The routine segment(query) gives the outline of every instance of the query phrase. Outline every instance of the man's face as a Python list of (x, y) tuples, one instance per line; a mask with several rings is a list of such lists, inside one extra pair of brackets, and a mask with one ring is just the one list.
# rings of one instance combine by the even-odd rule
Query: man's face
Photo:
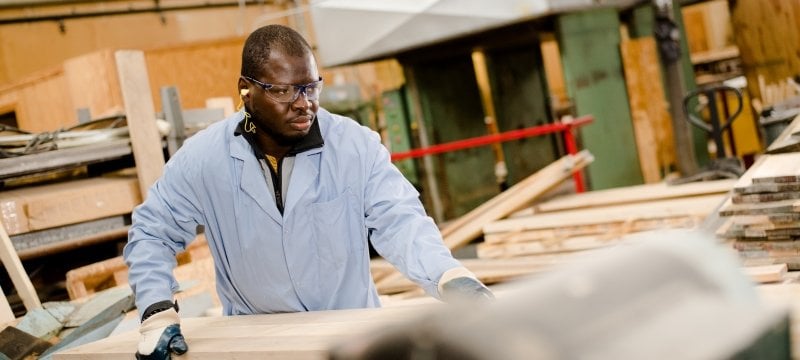
[[(282, 146), (288, 146), (296, 142), (308, 133), (319, 106), (318, 100), (309, 100), (302, 91), (293, 102), (280, 102), (269, 96), (263, 88), (254, 82), (244, 79), (240, 79), (240, 88), (244, 86), (250, 90), (245, 100), (251, 113), (253, 122), (257, 125), (259, 134), (264, 135)], [(281, 49), (271, 49), (269, 61), (262, 69), (262, 73), (254, 79), (267, 84), (280, 84), (303, 85), (309, 84), (319, 80), (319, 75), (313, 54), (309, 53), (301, 57), (286, 55)], [(289, 87), (289, 91), (296, 92), (296, 87)]]

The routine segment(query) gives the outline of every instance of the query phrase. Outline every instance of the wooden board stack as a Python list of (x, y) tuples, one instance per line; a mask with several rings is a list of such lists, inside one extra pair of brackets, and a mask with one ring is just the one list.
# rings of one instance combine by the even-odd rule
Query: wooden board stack
[(624, 235), (635, 232), (668, 228), (690, 228), (697, 225), (721, 203), (736, 181), (732, 180), (715, 181), (671, 186), (663, 183), (597, 191), (560, 197), (514, 214), (508, 218), (487, 224), (484, 228), (484, 243), (478, 245), (477, 253), (480, 258), (502, 258), (559, 254), (590, 250), (615, 245)]
[(763, 155), (740, 179), (734, 187), (733, 195), (720, 210), (720, 216), (730, 217), (717, 231), (718, 236), (732, 241), (732, 246), (738, 250), (746, 265), (761, 265), (787, 263), (789, 270), (800, 270), (800, 153), (784, 153), (786, 154)]

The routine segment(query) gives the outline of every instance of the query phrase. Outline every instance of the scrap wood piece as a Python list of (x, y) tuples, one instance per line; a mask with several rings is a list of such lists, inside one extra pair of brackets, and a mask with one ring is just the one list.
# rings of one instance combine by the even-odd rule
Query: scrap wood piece
[(678, 216), (671, 217), (648, 219), (631, 219), (627, 221), (620, 221), (604, 223), (532, 230), (527, 230), (488, 234), (484, 234), (484, 243), (491, 244), (542, 241), (553, 241), (559, 239), (566, 239), (579, 236), (610, 234), (622, 234), (630, 232), (637, 232), (667, 228), (692, 228), (698, 225), (702, 220), (700, 216)]
[(717, 205), (725, 199), (726, 195), (707, 195), (693, 197), (664, 200), (648, 203), (638, 203), (609, 207), (548, 213), (496, 221), (488, 224), (484, 228), (485, 234), (576, 226), (628, 221), (674, 217), (704, 217), (716, 209)]
[(778, 201), (785, 200), (800, 199), (800, 191), (786, 191), (784, 192), (771, 192), (765, 193), (743, 194), (739, 194), (739, 193), (732, 195), (732, 204), (749, 204)]
[(726, 179), (714, 181), (698, 182), (676, 185), (671, 185), (664, 183), (649, 184), (589, 192), (564, 196), (533, 206), (534, 213), (560, 211), (573, 209), (616, 205), (648, 201), (713, 194), (727, 193), (733, 188), (737, 180)]
[(0, 219), (0, 261), (4, 266), (27, 310), (32, 310), (41, 307), (41, 303), (37, 294), (19, 258), (5, 229), (4, 223)]
[(748, 215), (763, 215), (783, 213), (800, 212), (800, 200), (793, 199), (770, 202), (747, 204), (734, 204), (731, 199), (727, 199), (724, 204), (720, 207), (719, 214), (721, 216)]
[[(428, 311), (437, 309), (440, 305), (436, 302), (432, 303), (371, 309), (357, 309), (224, 317), (207, 317), (182, 319), (181, 328), (191, 350), (180, 359), (217, 359), (221, 360), (251, 358), (262, 359), (320, 359), (325, 358), (329, 348), (347, 337), (367, 334), (376, 330), (428, 315)], [(54, 360), (80, 359), (85, 360), (101, 359), (106, 360), (129, 359), (136, 348), (140, 334), (135, 330), (54, 354)]]
[(784, 277), (788, 273), (788, 268), (786, 264), (777, 264), (773, 265), (742, 267), (744, 273), (754, 281), (758, 283), (771, 283), (783, 281)]
[(500, 219), (518, 210), (571, 176), (571, 174), (582, 169), (592, 162), (594, 158), (586, 149), (574, 155), (568, 155), (547, 166), (459, 218), (451, 223), (441, 231), (445, 243), (451, 251), (467, 244), (474, 239), (481, 235), (481, 230), (486, 223)]

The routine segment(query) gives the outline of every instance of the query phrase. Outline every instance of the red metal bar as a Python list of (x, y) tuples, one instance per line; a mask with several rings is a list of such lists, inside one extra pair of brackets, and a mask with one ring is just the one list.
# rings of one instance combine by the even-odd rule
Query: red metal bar
[[(555, 123), (504, 132), (503, 133), (483, 136), (450, 142), (412, 150), (400, 153), (394, 153), (390, 156), (392, 161), (397, 161), (411, 158), (415, 158), (447, 152), (481, 146), (489, 145), (495, 143), (521, 139), (523, 138), (559, 132), (570, 133), (573, 128), (591, 123), (594, 120), (592, 115), (586, 115), (575, 119), (567, 123)], [(573, 150), (577, 153), (577, 148), (573, 137), (570, 141), (565, 138), (565, 142), (572, 141)], [(569, 145), (567, 145), (569, 152), (570, 150)]]
[[(573, 155), (578, 153), (578, 149), (573, 131), (573, 127), (571, 126), (563, 132), (565, 144), (568, 154)], [(585, 192), (585, 186), (583, 177), (582, 170), (580, 170), (573, 173), (573, 180), (575, 184), (575, 188), (577, 193), (581, 193)]]

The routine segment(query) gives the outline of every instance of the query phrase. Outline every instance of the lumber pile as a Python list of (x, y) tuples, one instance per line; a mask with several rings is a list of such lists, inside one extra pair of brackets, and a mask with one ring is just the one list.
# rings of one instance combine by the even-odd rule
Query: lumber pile
[(514, 212), (523, 208), (571, 176), (574, 172), (579, 171), (590, 164), (595, 159), (586, 149), (577, 154), (565, 156), (516, 184), (510, 188), (452, 222), (447, 224), (441, 231), (445, 244), (452, 250), (464, 246), (481, 235), (481, 229), (486, 223), (500, 219)]
[(729, 218), (717, 231), (717, 235), (729, 241), (738, 252), (746, 265), (788, 264), (789, 270), (800, 270), (800, 153), (786, 153), (761, 156), (739, 180), (735, 185), (732, 196), (719, 211), (720, 216)]
[(615, 245), (629, 233), (671, 228), (694, 228), (721, 203), (734, 184), (734, 180), (715, 181), (677, 185), (659, 183), (569, 195), (534, 205), (507, 218), (489, 223), (484, 228), (484, 243), (478, 245), (477, 253), (479, 258), (497, 259), (570, 253), (591, 250)]
[[(532, 202), (571, 177), (571, 175), (589, 165), (595, 158), (585, 150), (573, 155), (565, 156), (533, 174), (473, 210), (442, 227), (441, 231), (445, 244), (452, 250), (462, 247), (479, 238), (484, 225), (504, 217), (527, 206)], [(477, 260), (468, 262), (464, 265), (475, 273), (483, 281), (490, 284), (498, 281), (497, 277), (505, 279), (538, 271), (544, 268), (541, 261), (519, 261), (513, 264)], [(407, 294), (395, 296), (411, 296), (421, 294), (422, 290), (409, 281), (389, 264), (381, 260), (372, 260), (371, 271), (379, 294), (386, 295), (408, 292)]]

